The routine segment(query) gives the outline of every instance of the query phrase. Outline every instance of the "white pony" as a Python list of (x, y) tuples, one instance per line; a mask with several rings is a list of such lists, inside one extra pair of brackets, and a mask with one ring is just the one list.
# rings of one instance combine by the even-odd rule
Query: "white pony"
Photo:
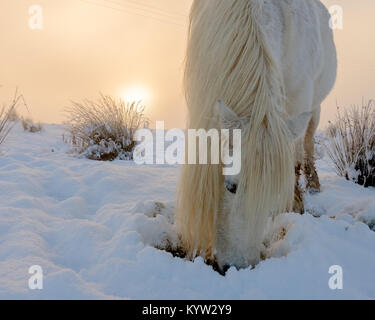
[(262, 242), (268, 218), (276, 214), (290, 211), (303, 212), (303, 198), (297, 182), (302, 166), (307, 179), (307, 188), (319, 192), (320, 186), (314, 163), (314, 144), (313, 139), (320, 117), (320, 105), (332, 88), (336, 79), (337, 61), (332, 31), (329, 26), (330, 14), (319, 0), (195, 0), (192, 7), (185, 77), (186, 98), (189, 112), (189, 129), (242, 128), (242, 170), (239, 176), (225, 178), (222, 174), (223, 165), (187, 165), (183, 167), (179, 187), (176, 222), (184, 248), (191, 258), (200, 255), (207, 259), (215, 259), (220, 269), (233, 265), (239, 268), (254, 265), (260, 261)]

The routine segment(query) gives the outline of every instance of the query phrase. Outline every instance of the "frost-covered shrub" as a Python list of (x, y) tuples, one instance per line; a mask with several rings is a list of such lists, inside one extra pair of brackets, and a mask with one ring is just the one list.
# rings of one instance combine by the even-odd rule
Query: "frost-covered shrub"
[(111, 161), (115, 159), (130, 160), (133, 158), (133, 150), (135, 146), (134, 135), (136, 130), (148, 126), (148, 121), (144, 114), (144, 107), (140, 102), (126, 103), (121, 100), (118, 101), (109, 96), (101, 95), (97, 101), (85, 100), (82, 102), (72, 102), (72, 106), (66, 109), (68, 118), (67, 125), (67, 136), (63, 139), (73, 145), (73, 151), (77, 152), (92, 160)]
[(354, 106), (347, 110), (342, 115), (339, 108), (336, 120), (330, 124), (326, 132), (327, 139), (325, 145), (326, 152), (332, 161), (338, 174), (348, 179), (366, 187), (375, 186), (375, 102), (372, 100), (360, 108)]
[(28, 131), (29, 132), (34, 133), (42, 131), (42, 125), (39, 123), (35, 123), (29, 118), (22, 118), (22, 124), (24, 131)]

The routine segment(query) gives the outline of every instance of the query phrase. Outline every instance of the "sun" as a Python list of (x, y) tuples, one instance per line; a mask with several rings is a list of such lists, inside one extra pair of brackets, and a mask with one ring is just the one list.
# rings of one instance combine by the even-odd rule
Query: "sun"
[(146, 88), (141, 86), (134, 86), (128, 88), (122, 93), (121, 98), (126, 102), (132, 103), (133, 102), (140, 102), (145, 103), (149, 102), (151, 95), (150, 91)]

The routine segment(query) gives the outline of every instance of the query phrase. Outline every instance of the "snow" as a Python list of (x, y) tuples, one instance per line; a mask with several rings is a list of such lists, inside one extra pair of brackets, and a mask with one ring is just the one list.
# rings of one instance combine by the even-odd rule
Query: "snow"
[[(1, 149), (0, 162), (0, 299), (293, 299), (375, 299), (375, 231), (375, 192), (374, 188), (365, 189), (337, 176), (325, 157), (317, 162), (323, 188), (323, 193), (305, 196), (308, 213), (303, 216), (291, 213), (280, 215), (268, 231), (266, 241), (267, 246), (266, 259), (253, 269), (239, 270), (231, 268), (224, 278), (199, 258), (193, 262), (174, 257), (169, 253), (156, 249), (178, 241), (173, 225), (174, 197), (179, 171), (179, 166), (138, 166), (128, 161), (98, 162), (74, 157), (62, 140), (63, 127), (59, 125), (45, 125), (41, 133), (26, 133), (17, 125)], [(331, 275), (327, 272), (333, 264), (343, 268), (344, 290), (331, 290), (327, 284)], [(41, 265), (44, 276), (42, 290), (29, 290), (29, 266)]]

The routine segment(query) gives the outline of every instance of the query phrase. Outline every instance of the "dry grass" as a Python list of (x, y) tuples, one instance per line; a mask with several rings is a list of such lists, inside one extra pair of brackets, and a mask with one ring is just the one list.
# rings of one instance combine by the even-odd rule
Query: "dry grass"
[(72, 102), (72, 106), (66, 109), (67, 117), (67, 129), (68, 135), (63, 139), (73, 146), (73, 150), (93, 160), (113, 160), (117, 158), (122, 159), (132, 159), (132, 153), (135, 146), (134, 135), (137, 130), (148, 126), (148, 121), (144, 114), (145, 107), (140, 102), (126, 103), (121, 100), (118, 101), (109, 96), (101, 95), (97, 101), (93, 101), (87, 99), (82, 102)]
[(22, 95), (18, 93), (18, 90), (16, 89), (13, 99), (9, 106), (4, 106), (0, 108), (0, 145), (4, 142), (13, 127), (17, 122), (19, 118), (18, 117), (16, 110), (17, 106), (21, 100), (26, 104)]
[(43, 127), (42, 127), (41, 123), (34, 123), (32, 119), (28, 118), (22, 118), (22, 124), (24, 131), (28, 131), (29, 132), (34, 133), (42, 131)]
[(333, 163), (337, 173), (347, 179), (355, 182), (366, 187), (371, 186), (375, 186), (375, 101), (371, 99), (367, 104), (362, 102), (362, 107), (353, 106), (342, 113), (339, 108), (336, 120), (330, 124), (326, 132), (327, 140), (325, 144), (326, 151)]
[(18, 113), (16, 109), (17, 108), (12, 108), (14, 109), (10, 110), (9, 119), (9, 121), (13, 122), (17, 122), (20, 121), (21, 118)]

